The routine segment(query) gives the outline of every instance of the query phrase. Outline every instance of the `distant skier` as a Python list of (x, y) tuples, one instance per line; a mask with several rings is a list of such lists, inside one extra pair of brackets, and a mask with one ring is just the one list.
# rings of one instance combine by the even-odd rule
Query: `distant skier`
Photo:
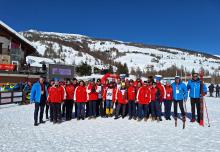
[(173, 96), (174, 108), (174, 112), (175, 126), (177, 126), (177, 119), (178, 115), (177, 110), (178, 112), (178, 107), (177, 107), (179, 103), (179, 109), (180, 107), (182, 117), (183, 125), (183, 130), (185, 127), (185, 123), (186, 119), (185, 116), (186, 116), (183, 104), (183, 100), (187, 100), (188, 94), (187, 88), (186, 86), (181, 80), (179, 76), (176, 76), (175, 78), (175, 82), (172, 83)]
[(220, 87), (217, 83), (215, 90), (216, 88), (216, 97), (220, 97), (219, 91), (220, 89)]
[[(189, 80), (187, 85), (187, 89), (191, 92), (189, 92), (189, 96), (191, 100), (191, 109), (192, 115), (191, 122), (195, 122), (196, 121), (195, 116), (195, 106), (197, 110), (197, 120), (199, 124), (201, 118), (200, 117), (200, 110), (201, 112), (200, 107), (201, 107), (200, 102), (201, 92), (200, 88), (201, 82), (199, 78), (198, 73), (193, 73), (192, 76), (192, 80)], [(205, 83), (203, 86), (203, 92), (206, 93), (207, 93), (207, 89)]]
[(213, 97), (214, 88), (214, 84), (212, 84), (208, 87), (209, 89), (210, 97)]
[(31, 103), (35, 103), (34, 118), (34, 126), (38, 126), (38, 118), (39, 108), (40, 110), (40, 117), (39, 122), (41, 123), (45, 123), (45, 121), (43, 121), (43, 117), (44, 109), (46, 102), (46, 101), (48, 94), (47, 88), (44, 82), (45, 82), (45, 77), (43, 76), (41, 76), (37, 82), (32, 86), (30, 100)]

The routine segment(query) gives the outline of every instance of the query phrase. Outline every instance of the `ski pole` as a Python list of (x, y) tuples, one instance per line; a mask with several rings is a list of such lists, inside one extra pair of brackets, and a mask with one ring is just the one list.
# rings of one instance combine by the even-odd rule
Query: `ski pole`
[(210, 122), (208, 112), (207, 106), (205, 100), (204, 101), (206, 112), (206, 114), (208, 122), (208, 127), (210, 127)]

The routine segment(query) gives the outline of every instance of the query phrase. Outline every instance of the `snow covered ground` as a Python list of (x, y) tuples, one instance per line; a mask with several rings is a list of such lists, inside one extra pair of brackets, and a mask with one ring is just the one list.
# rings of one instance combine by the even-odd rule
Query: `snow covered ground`
[[(220, 99), (206, 97), (209, 115), (211, 122), (211, 128), (207, 127), (207, 119), (206, 122), (205, 127), (201, 127), (196, 123), (190, 123), (188, 118), (185, 131), (182, 128), (182, 124), (180, 120), (178, 122), (178, 127), (174, 128), (174, 121), (150, 122), (152, 121), (144, 122), (130, 121), (126, 119), (115, 120), (111, 118), (106, 119), (102, 118), (98, 118), (95, 120), (88, 120), (80, 121), (74, 120), (60, 124), (53, 125), (52, 123), (48, 122), (37, 127), (33, 127), (33, 116), (34, 104), (21, 106), (15, 105), (6, 105), (0, 106), (0, 152), (14, 152), (12, 151), (20, 152), (35, 152), (76, 151), (111, 151), (109, 152), (118, 151), (158, 151), (197, 151), (204, 152), (202, 151), (220, 152)], [(188, 101), (187, 106), (187, 110), (190, 111), (190, 106)]]

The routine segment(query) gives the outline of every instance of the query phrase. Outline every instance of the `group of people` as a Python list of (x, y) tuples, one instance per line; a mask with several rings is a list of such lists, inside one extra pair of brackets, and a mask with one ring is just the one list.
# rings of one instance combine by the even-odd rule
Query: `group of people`
[(209, 88), (209, 91), (210, 97), (213, 97), (214, 90), (216, 93), (216, 98), (219, 97), (220, 97), (220, 92), (219, 94), (220, 88), (220, 87), (217, 83), (215, 87), (214, 85), (215, 84), (210, 84), (208, 88)]
[[(183, 124), (186, 120), (186, 112), (184, 108), (184, 103), (187, 101), (188, 95), (191, 99), (191, 109), (192, 115), (191, 122), (196, 122), (195, 108), (197, 108), (197, 121), (200, 122), (204, 119), (200, 112), (200, 107), (201, 87), (202, 85), (202, 91), (205, 95), (207, 91), (206, 85), (200, 81), (198, 73), (193, 73), (192, 80), (188, 81), (187, 85), (181, 81), (181, 77), (177, 76), (172, 84), (170, 80), (167, 80), (165, 86), (161, 82), (161, 77), (149, 77), (147, 81), (143, 81), (140, 79), (127, 81), (119, 79), (111, 82), (107, 79), (103, 85), (99, 78), (96, 82), (93, 78), (87, 85), (83, 80), (71, 79), (73, 80), (68, 79), (64, 82), (60, 82), (58, 78), (51, 79), (49, 85), (45, 85), (45, 78), (41, 77), (32, 87), (30, 101), (35, 103), (34, 120), (34, 124), (36, 127), (40, 123), (46, 123), (43, 119), (44, 109), (46, 105), (46, 118), (55, 124), (62, 122), (62, 116), (65, 116), (66, 121), (76, 118), (77, 120), (94, 119), (100, 116), (104, 118), (110, 117), (114, 117), (114, 119), (125, 118), (127, 115), (129, 120), (133, 119), (139, 121), (143, 120), (147, 121), (150, 117), (152, 121), (162, 121), (162, 104), (164, 104), (164, 116), (166, 120), (171, 120), (171, 111), (172, 103), (174, 106), (174, 115), (175, 125), (177, 125), (178, 111), (178, 106), (179, 106), (181, 113)], [(48, 112), (50, 108), (50, 117), (48, 117)], [(40, 110), (39, 122), (38, 119), (38, 114)], [(76, 110), (72, 110), (74, 106)], [(73, 111), (75, 112), (73, 116)]]

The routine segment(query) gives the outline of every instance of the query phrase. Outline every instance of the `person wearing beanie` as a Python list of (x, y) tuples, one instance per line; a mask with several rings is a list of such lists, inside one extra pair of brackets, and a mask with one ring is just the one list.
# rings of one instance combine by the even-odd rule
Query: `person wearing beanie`
[(55, 82), (53, 86), (51, 87), (50, 87), (48, 95), (48, 99), (46, 100), (52, 104), (53, 116), (53, 121), (54, 125), (56, 123), (60, 123), (62, 122), (61, 109), (61, 104), (64, 100), (64, 89), (63, 87), (59, 85), (59, 79), (55, 78), (54, 80)]
[(172, 94), (173, 89), (172, 91), (171, 81), (169, 80), (166, 81), (165, 89), (166, 93), (165, 91), (165, 99), (164, 103), (165, 109), (165, 119), (167, 120), (171, 120), (170, 115), (171, 117), (171, 109), (173, 97)]
[(177, 126), (177, 120), (178, 112), (177, 114), (178, 109), (177, 105), (178, 107), (178, 104), (181, 112), (183, 124), (183, 128), (185, 128), (185, 123), (186, 119), (185, 116), (186, 116), (183, 104), (183, 100), (187, 100), (188, 94), (187, 88), (186, 86), (181, 80), (179, 76), (176, 76), (175, 78), (175, 82), (173, 82), (171, 86), (172, 86), (173, 99), (174, 105), (174, 112), (175, 126)]

